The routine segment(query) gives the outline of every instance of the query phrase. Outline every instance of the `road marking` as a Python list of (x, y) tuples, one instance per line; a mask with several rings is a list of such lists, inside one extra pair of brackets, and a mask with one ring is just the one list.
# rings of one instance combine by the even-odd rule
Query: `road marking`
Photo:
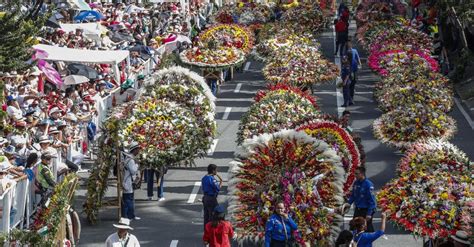
[(223, 120), (227, 120), (231, 111), (232, 107), (226, 107), (224, 114), (222, 118)]
[(245, 64), (244, 71), (247, 71), (249, 69), (251, 62), (248, 62)]
[(218, 139), (214, 139), (212, 144), (211, 145), (211, 146), (207, 152), (208, 157), (209, 156), (212, 156), (214, 152), (218, 142)]
[[(335, 92), (325, 91), (318, 91), (313, 93), (317, 95), (318, 94), (323, 95), (327, 94), (328, 95), (335, 95)], [(373, 94), (373, 92), (355, 92), (355, 94)]]
[(457, 98), (454, 98), (454, 101), (457, 106), (461, 112), (463, 116), (464, 116), (468, 123), (472, 130), (473, 128), (474, 130), (474, 123), (470, 116), (469, 115), (462, 106), (460, 102)]
[(194, 203), (194, 202), (196, 198), (198, 193), (201, 186), (201, 182), (195, 182), (193, 189), (188, 199), (187, 203), (190, 204)]
[(178, 246), (178, 242), (180, 241), (176, 240), (172, 240), (170, 244), (170, 247), (177, 247)]
[(239, 93), (240, 89), (241, 89), (242, 83), (238, 83), (234, 91), (234, 93)]

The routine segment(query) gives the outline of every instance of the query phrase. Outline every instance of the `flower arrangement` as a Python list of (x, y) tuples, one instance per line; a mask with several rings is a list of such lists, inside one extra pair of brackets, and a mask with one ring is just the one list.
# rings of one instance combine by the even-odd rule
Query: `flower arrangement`
[(179, 57), (181, 61), (185, 64), (201, 68), (218, 69), (223, 69), (241, 64), (245, 61), (245, 57), (242, 51), (232, 47), (226, 47), (220, 46), (212, 49), (195, 47), (181, 52)]
[(342, 164), (345, 171), (345, 182), (343, 188), (344, 193), (347, 195), (350, 191), (355, 178), (354, 172), (356, 168), (360, 166), (360, 157), (357, 145), (349, 133), (337, 123), (330, 121), (318, 121), (320, 120), (297, 127), (297, 131), (303, 131), (307, 134), (317, 139), (325, 142), (333, 148), (341, 159)]
[(191, 163), (196, 155), (204, 155), (208, 146), (201, 146), (204, 141), (195, 137), (200, 137), (212, 135), (207, 129), (197, 125), (196, 117), (191, 110), (181, 106), (175, 102), (147, 97), (133, 105), (131, 114), (122, 120), (123, 128), (118, 131), (122, 142), (126, 145), (134, 141), (138, 142), (142, 148), (139, 159), (147, 164), (158, 168), (164, 165), (171, 165), (179, 162), (184, 163)]
[(302, 96), (297, 92), (291, 90), (277, 89), (279, 90), (270, 91), (256, 103), (251, 106), (248, 112), (244, 114), (239, 125), (239, 130), (237, 134), (237, 143), (241, 144), (244, 140), (263, 133), (273, 133), (286, 128), (290, 129), (304, 123), (318, 118), (320, 113), (312, 100)]
[(320, 45), (311, 34), (304, 34), (306, 33), (298, 34), (294, 33), (289, 30), (285, 29), (276, 34), (275, 38), (268, 39), (260, 43), (256, 47), (256, 51), (258, 54), (257, 58), (265, 58), (263, 59), (259, 59), (265, 61), (267, 57), (272, 56), (276, 51), (282, 47), (306, 46), (310, 46), (315, 48), (319, 50), (320, 49)]
[(252, 50), (254, 42), (254, 36), (252, 32), (247, 28), (236, 24), (218, 24), (208, 28), (199, 35), (198, 40), (206, 47), (212, 50), (216, 47), (233, 47), (240, 50), (245, 54), (247, 54)]
[[(263, 134), (246, 140), (236, 153), (239, 161), (231, 162), (230, 169), (229, 192), (231, 196), (229, 204), (229, 210), (235, 231), (235, 238), (242, 244), (246, 241), (261, 242), (264, 238), (266, 221), (272, 213), (273, 207), (277, 201), (282, 201), (289, 210), (289, 213), (298, 225), (299, 232), (294, 235), (300, 245), (309, 245), (328, 246), (333, 243), (338, 234), (342, 220), (341, 216), (331, 212), (327, 208), (335, 208), (343, 203), (342, 188), (343, 169), (340, 164), (340, 159), (335, 152), (324, 142), (311, 137), (303, 132), (298, 132), (294, 130), (285, 130), (272, 134)], [(319, 182), (314, 183), (312, 179), (319, 175), (323, 176)]]
[(407, 148), (416, 142), (430, 139), (431, 138), (439, 138), (443, 140), (447, 140), (454, 134), (456, 127), (455, 120), (448, 116), (443, 112), (421, 105), (412, 105), (404, 108), (399, 108), (384, 114), (379, 118), (374, 121), (373, 126), (375, 136), (382, 142), (392, 145), (399, 148)]
[(245, 25), (249, 25), (259, 23), (265, 23), (269, 21), (271, 16), (272, 11), (267, 5), (258, 3), (246, 3), (240, 2), (236, 4), (225, 5), (217, 11), (214, 15), (210, 17), (212, 23), (221, 23), (226, 24), (239, 23)]
[(316, 48), (307, 46), (298, 46), (285, 49), (278, 49), (275, 53), (273, 58), (267, 64), (262, 71), (266, 79), (271, 82), (276, 83), (284, 82), (296, 86), (304, 86), (316, 83), (329, 82), (336, 79), (339, 74), (338, 66), (322, 58), (320, 53)]
[(424, 105), (443, 112), (449, 112), (453, 105), (453, 93), (449, 87), (432, 87), (422, 84), (416, 84), (413, 86), (397, 86), (384, 88), (377, 96), (377, 100), (379, 104), (379, 108), (385, 112), (411, 105)]
[(311, 95), (307, 92), (303, 91), (297, 87), (289, 86), (291, 85), (281, 84), (269, 84), (267, 90), (259, 90), (256, 94), (254, 101), (257, 103), (264, 99), (267, 95), (272, 94), (277, 94), (286, 93), (284, 92), (279, 92), (280, 90), (285, 91), (290, 91), (293, 93), (295, 93), (311, 102), (311, 103), (316, 109), (320, 109), (317, 103), (317, 99), (316, 97)]
[(467, 175), (472, 169), (470, 162), (465, 153), (452, 144), (447, 142), (434, 139), (426, 142), (417, 143), (411, 146), (400, 161), (398, 165), (398, 170), (399, 174), (415, 171), (420, 172), (430, 173), (436, 170), (440, 170), (448, 172), (452, 174)]
[(379, 52), (372, 52), (368, 59), (368, 63), (370, 68), (383, 76), (387, 76), (392, 68), (397, 67), (401, 67), (406, 64), (411, 65), (415, 63), (421, 66), (426, 66), (435, 72), (439, 71), (439, 66), (436, 60), (435, 60), (425, 53), (415, 50), (396, 49), (394, 50), (390, 50)]
[(467, 231), (469, 236), (471, 227), (470, 224), (471, 220), (470, 213), (474, 207), (468, 203), (474, 196), (472, 191), (473, 181), (471, 175), (455, 175), (449, 172), (441, 170), (435, 170), (430, 172), (415, 171), (406, 173), (384, 186), (377, 196), (378, 203), (384, 212), (388, 212), (388, 219), (392, 221), (404, 229), (411, 232), (416, 236), (421, 236), (431, 238), (445, 238), (451, 235), (454, 235), (457, 230), (463, 230)]
[(321, 31), (324, 26), (324, 18), (323, 13), (318, 7), (311, 3), (301, 3), (295, 7), (290, 9), (283, 13), (282, 18), (282, 22), (286, 23), (287, 25), (291, 25), (292, 29), (301, 31), (308, 30), (315, 32)]

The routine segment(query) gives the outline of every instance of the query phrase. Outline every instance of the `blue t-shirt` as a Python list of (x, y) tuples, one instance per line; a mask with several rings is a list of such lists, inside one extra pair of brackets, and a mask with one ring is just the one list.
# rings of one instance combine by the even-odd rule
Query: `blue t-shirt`
[(376, 240), (383, 235), (384, 235), (384, 231), (379, 230), (379, 231), (374, 232), (372, 233), (368, 233), (364, 232), (357, 234), (354, 232), (353, 231), (354, 237), (354, 242), (358, 243), (357, 244), (357, 247), (372, 247), (372, 243)]
[(220, 190), (219, 182), (211, 175), (207, 175), (203, 177), (201, 181), (203, 193), (204, 195), (213, 196), (217, 196)]

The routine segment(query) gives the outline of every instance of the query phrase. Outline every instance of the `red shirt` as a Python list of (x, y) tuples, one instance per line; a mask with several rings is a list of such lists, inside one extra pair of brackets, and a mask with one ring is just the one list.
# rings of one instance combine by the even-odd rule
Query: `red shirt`
[(212, 225), (212, 222), (207, 223), (205, 227), (205, 233), (204, 231), (203, 241), (204, 241), (209, 243), (209, 247), (231, 247), (230, 242), (230, 238), (232, 238), (234, 233), (231, 223), (227, 221), (222, 221), (218, 226), (214, 228)]
[(346, 25), (344, 21), (340, 20), (336, 23), (335, 27), (335, 31), (338, 32), (344, 32), (346, 29)]

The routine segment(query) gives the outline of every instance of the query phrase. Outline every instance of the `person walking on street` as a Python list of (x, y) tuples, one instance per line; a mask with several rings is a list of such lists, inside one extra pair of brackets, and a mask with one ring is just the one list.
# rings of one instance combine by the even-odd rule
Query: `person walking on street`
[(291, 217), (286, 213), (285, 206), (282, 202), (276, 203), (276, 205), (274, 214), (269, 218), (266, 224), (265, 233), (265, 247), (289, 247), (294, 245), (294, 239), (292, 233), (298, 229), (297, 225)]
[(133, 229), (130, 225), (130, 220), (126, 218), (121, 218), (118, 224), (113, 224), (114, 227), (117, 228), (117, 232), (114, 233), (109, 236), (106, 240), (106, 247), (118, 247), (116, 246), (125, 247), (140, 247), (140, 244), (136, 237), (132, 234), (127, 231), (129, 230), (133, 230)]
[(359, 54), (357, 49), (353, 48), (352, 40), (351, 42), (350, 39), (347, 43), (347, 51), (346, 56), (350, 57), (351, 63), (351, 69), (350, 78), (351, 82), (350, 87), (350, 94), (352, 101), (354, 98), (355, 91), (355, 87), (357, 80), (357, 74), (358, 68), (362, 65)]
[(340, 51), (340, 55), (342, 58), (344, 51), (345, 45), (348, 39), (348, 31), (347, 33), (348, 27), (345, 21), (341, 18), (340, 18), (335, 21), (336, 42), (336, 47), (335, 54), (333, 55), (337, 55), (338, 51)]
[(376, 240), (383, 235), (384, 235), (386, 223), (386, 214), (382, 212), (381, 217), (381, 229), (377, 231), (372, 233), (366, 232), (367, 227), (367, 223), (365, 218), (361, 217), (356, 217), (358, 218), (353, 219), (353, 225), (355, 228), (353, 235), (354, 235), (352, 243), (356, 245), (354, 246), (361, 247), (372, 247), (372, 243)]
[(340, 106), (342, 107), (346, 107), (354, 104), (350, 95), (350, 88), (351, 82), (350, 75), (351, 71), (350, 66), (350, 62), (347, 56), (344, 56), (342, 60), (341, 69), (341, 77), (342, 81), (343, 97), (344, 101), (343, 105)]
[(205, 229), (203, 237), (204, 244), (210, 247), (231, 247), (230, 241), (232, 238), (234, 233), (231, 222), (225, 220), (225, 211), (222, 206), (218, 205), (214, 210), (213, 220), (205, 225)]
[(134, 205), (134, 190), (133, 186), (134, 182), (138, 179), (136, 175), (139, 175), (139, 169), (138, 165), (135, 160), (140, 151), (140, 147), (138, 143), (132, 142), (129, 148), (129, 153), (124, 153), (125, 158), (124, 161), (124, 167), (123, 165), (124, 172), (122, 185), (123, 189), (122, 198), (122, 216), (132, 220), (132, 219), (139, 220), (140, 218), (135, 216)]
[(157, 186), (157, 200), (160, 201), (164, 201), (165, 199), (163, 193), (164, 189), (163, 184), (164, 186), (164, 176), (167, 172), (168, 167), (164, 166), (161, 166), (158, 170), (151, 168), (147, 169), (146, 172), (147, 192), (148, 199), (150, 202), (153, 198), (153, 191), (154, 179), (156, 176), (157, 182), (156, 181)]
[(217, 166), (214, 164), (209, 164), (207, 168), (208, 174), (203, 177), (201, 181), (203, 193), (204, 195), (202, 200), (204, 209), (204, 228), (207, 223), (211, 221), (211, 217), (215, 207), (219, 205), (218, 204), (217, 197), (221, 187), (222, 183), (222, 179), (217, 173)]
[(372, 218), (376, 208), (376, 200), (374, 194), (374, 186), (372, 182), (368, 179), (367, 179), (365, 174), (366, 168), (362, 166), (356, 168), (355, 174), (356, 180), (353, 185), (352, 192), (348, 201), (349, 206), (353, 203), (355, 204), (354, 218), (361, 217), (366, 219), (367, 228), (366, 232), (373, 232), (374, 230), (372, 222)]

